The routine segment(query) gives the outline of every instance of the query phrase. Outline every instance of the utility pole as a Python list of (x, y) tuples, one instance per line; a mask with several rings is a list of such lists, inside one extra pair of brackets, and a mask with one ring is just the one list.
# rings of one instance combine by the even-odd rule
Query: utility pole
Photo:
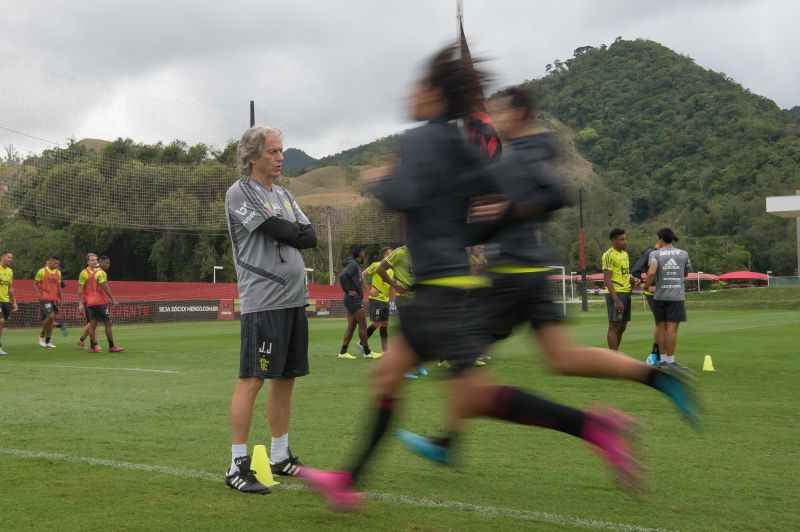
[(588, 311), (587, 280), (586, 260), (585, 251), (585, 237), (583, 211), (583, 191), (582, 187), (579, 191), (579, 264), (581, 272), (581, 284), (580, 288), (581, 296), (581, 309), (584, 313)]
[(254, 127), (255, 125), (255, 113), (254, 100), (250, 100), (250, 127)]
[(330, 286), (335, 286), (334, 275), (333, 261), (332, 240), (332, 210), (328, 208), (327, 216), (328, 214), (327, 225), (328, 247), (329, 277)]

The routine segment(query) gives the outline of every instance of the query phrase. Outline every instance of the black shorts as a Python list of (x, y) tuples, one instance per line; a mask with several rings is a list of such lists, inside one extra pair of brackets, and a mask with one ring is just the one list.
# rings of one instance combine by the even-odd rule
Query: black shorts
[(6, 321), (10, 319), (10, 317), (13, 307), (11, 303), (9, 302), (4, 302), (0, 303), (0, 312), (2, 312), (2, 316), (4, 321)]
[(648, 307), (655, 318), (654, 303), (654, 296), (651, 294), (645, 294), (645, 297)]
[(373, 322), (383, 322), (388, 321), (390, 312), (390, 307), (388, 302), (379, 301), (370, 299), (368, 307), (370, 319)]
[(343, 301), (344, 306), (348, 314), (352, 315), (356, 313), (363, 308), (363, 299), (359, 296), (355, 295), (345, 294)]
[(475, 297), (473, 291), (456, 288), (416, 285), (414, 296), (398, 305), (400, 330), (421, 362), (441, 360), (450, 362), (451, 368), (455, 373), (473, 367), (476, 359), (483, 354), (490, 342), (484, 323), (484, 299)]
[(629, 322), (631, 319), (631, 293), (618, 293), (617, 295), (624, 306), (624, 310), (621, 312), (617, 312), (612, 296), (608, 293), (606, 296), (608, 319), (609, 322)]
[(309, 374), (308, 347), (308, 324), (305, 308), (301, 306), (287, 309), (270, 310), (244, 314), (241, 317), (241, 344), (239, 378), (256, 378), (263, 379), (300, 377)]
[(99, 305), (95, 306), (88, 306), (85, 308), (88, 321), (107, 322), (111, 320), (111, 319), (107, 305)]
[(653, 299), (651, 310), (652, 310), (656, 323), (669, 322), (675, 322), (673, 323), (685, 322), (687, 318), (684, 301), (666, 301)]
[[(508, 337), (517, 325), (528, 323), (535, 331), (547, 324), (562, 322), (564, 318), (561, 307), (553, 301), (546, 273), (492, 274), (492, 287), (485, 291), (489, 333), (494, 340), (501, 340)], [(478, 295), (483, 295), (483, 289)]]
[(49, 318), (50, 314), (56, 314), (58, 311), (58, 303), (51, 301), (40, 301), (40, 312), (41, 320), (45, 320)]

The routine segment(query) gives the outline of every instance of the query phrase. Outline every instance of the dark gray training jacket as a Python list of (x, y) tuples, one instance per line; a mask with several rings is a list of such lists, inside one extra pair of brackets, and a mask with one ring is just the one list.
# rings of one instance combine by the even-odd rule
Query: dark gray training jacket
[(490, 265), (547, 265), (556, 259), (554, 251), (542, 240), (537, 229), (550, 218), (553, 212), (565, 206), (567, 201), (561, 179), (553, 172), (552, 163), (557, 153), (555, 136), (551, 133), (540, 133), (510, 141), (511, 150), (505, 152), (499, 161), (490, 167), (490, 172), (500, 191), (519, 209), (528, 211), (524, 221), (506, 221), (498, 232), (490, 238), (487, 256)]
[(470, 266), (465, 247), (471, 244), (466, 221), (470, 197), (491, 192), (494, 187), (486, 173), (478, 171), (484, 164), (479, 152), (467, 144), (461, 131), (453, 124), (438, 120), (408, 131), (401, 136), (399, 160), (391, 175), (372, 185), (370, 190), (390, 209), (407, 214), (407, 241), (417, 282), (441, 277), (470, 274)]
[(344, 292), (355, 291), (357, 292), (359, 296), (363, 297), (363, 285), (361, 279), (361, 270), (357, 261), (353, 257), (349, 257), (345, 262), (345, 266), (339, 275), (339, 282)]

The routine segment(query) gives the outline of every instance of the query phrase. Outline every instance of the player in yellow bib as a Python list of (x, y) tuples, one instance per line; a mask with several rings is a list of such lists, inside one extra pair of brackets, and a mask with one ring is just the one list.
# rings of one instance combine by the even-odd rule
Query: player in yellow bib
[(382, 349), (385, 353), (388, 340), (388, 324), (390, 312), (390, 303), (393, 297), (393, 292), (391, 283), (394, 279), (394, 271), (391, 267), (385, 270), (390, 282), (385, 281), (377, 272), (383, 260), (387, 258), (392, 252), (391, 247), (382, 248), (380, 260), (374, 262), (364, 270), (363, 277), (368, 293), (368, 311), (371, 323), (367, 330), (367, 338), (371, 337), (375, 330), (379, 331)]
[(2, 334), (5, 326), (5, 322), (10, 319), (12, 311), (16, 312), (18, 309), (12, 285), (14, 276), (12, 267), (13, 261), (13, 253), (6, 251), (0, 255), (0, 356), (6, 356), (7, 354), (2, 347)]
[(608, 319), (607, 341), (609, 349), (618, 350), (621, 343), (622, 337), (631, 318), (631, 293), (632, 287), (630, 269), (630, 261), (628, 253), (625, 231), (617, 228), (612, 230), (609, 235), (612, 245), (602, 256), (602, 267), (605, 285), (608, 292), (606, 296)]

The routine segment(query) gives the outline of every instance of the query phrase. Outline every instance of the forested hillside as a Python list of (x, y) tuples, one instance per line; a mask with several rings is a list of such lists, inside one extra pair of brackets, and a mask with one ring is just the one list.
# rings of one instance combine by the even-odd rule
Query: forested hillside
[(593, 163), (619, 203), (629, 208), (631, 223), (644, 230), (665, 224), (673, 225), (696, 256), (698, 266), (710, 271), (740, 267), (791, 273), (795, 265), (791, 223), (766, 214), (764, 196), (794, 193), (800, 186), (800, 130), (795, 111), (784, 111), (769, 99), (750, 93), (725, 75), (707, 69), (657, 43), (649, 41), (627, 41), (619, 39), (609, 46), (576, 48), (574, 57), (548, 65), (549, 75), (526, 85), (541, 88), (545, 95), (545, 110), (576, 130), (576, 142), (582, 154)]
[[(563, 145), (558, 169), (575, 189), (583, 189), (589, 270), (598, 270), (600, 254), (608, 245), (606, 236), (611, 226), (627, 227), (634, 255), (654, 240), (655, 229), (666, 224), (675, 228), (698, 270), (718, 272), (749, 268), (791, 275), (795, 268), (794, 228), (791, 222), (764, 213), (766, 195), (789, 194), (800, 188), (800, 106), (785, 111), (766, 98), (754, 95), (723, 74), (710, 71), (654, 42), (617, 40), (609, 46), (580, 46), (571, 58), (547, 64), (547, 76), (523, 84), (544, 94), (540, 126), (555, 131)], [(115, 261), (114, 278), (182, 280), (210, 279), (213, 265), (226, 265), (219, 278), (233, 280), (230, 245), (217, 215), (225, 188), (239, 175), (235, 167), (235, 142), (219, 150), (178, 141), (148, 145), (120, 138), (114, 142), (84, 141), (25, 160), (8, 156), (0, 165), (2, 247), (16, 251), (19, 274), (30, 276), (48, 253), (63, 256), (72, 274), (82, 266), (82, 253), (89, 250), (111, 254)], [(390, 242), (390, 231), (357, 234), (356, 227), (375, 227), (376, 207), (359, 194), (355, 183), (362, 168), (387, 163), (395, 153), (398, 136), (391, 136), (314, 161), (300, 150), (287, 150), (286, 184), (324, 228), (333, 220), (336, 260), (353, 242), (377, 246)], [(577, 208), (560, 211), (546, 231), (570, 270), (578, 270)], [(178, 220), (194, 216), (200, 231), (154, 230), (160, 219)], [(307, 253), (307, 261), (324, 277), (327, 255), (321, 250)], [(74, 200), (66, 191), (87, 190), (82, 202)], [(132, 198), (130, 191), (153, 189), (159, 191)], [(148, 219), (132, 223), (132, 215), (145, 212)]]

